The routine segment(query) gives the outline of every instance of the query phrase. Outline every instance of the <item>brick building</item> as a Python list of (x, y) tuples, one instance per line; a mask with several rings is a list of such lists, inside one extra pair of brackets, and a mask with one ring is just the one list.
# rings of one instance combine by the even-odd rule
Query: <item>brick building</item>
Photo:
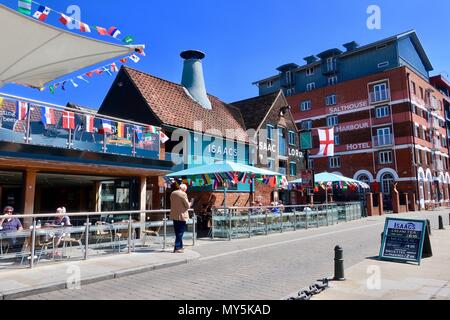
[(373, 191), (383, 193), (386, 207), (390, 208), (391, 194), (395, 182), (400, 193), (414, 194), (421, 208), (449, 203), (449, 161), (448, 138), (444, 108), (448, 106), (449, 98), (442, 89), (437, 89), (433, 84), (443, 84), (443, 81), (433, 83), (430, 79), (431, 64), (415, 32), (410, 31), (361, 47), (355, 41), (345, 44), (346, 51), (331, 49), (317, 55), (305, 58), (307, 65), (301, 66), (291, 63), (278, 68), (279, 75), (256, 82), (262, 95), (281, 89), (285, 92), (300, 130), (335, 127), (336, 156), (328, 158), (316, 156), (319, 146), (317, 131), (313, 129), (314, 148), (311, 152), (310, 166), (318, 172), (329, 171), (370, 183)]

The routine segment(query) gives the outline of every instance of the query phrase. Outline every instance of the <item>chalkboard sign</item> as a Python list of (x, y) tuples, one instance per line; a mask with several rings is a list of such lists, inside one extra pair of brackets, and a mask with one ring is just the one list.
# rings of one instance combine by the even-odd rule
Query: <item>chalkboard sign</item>
[(423, 220), (413, 220), (405, 219), (387, 218), (386, 221), (380, 253), (380, 258), (390, 260), (408, 261), (420, 263), (423, 254), (425, 238), (429, 236), (427, 226), (427, 221)]

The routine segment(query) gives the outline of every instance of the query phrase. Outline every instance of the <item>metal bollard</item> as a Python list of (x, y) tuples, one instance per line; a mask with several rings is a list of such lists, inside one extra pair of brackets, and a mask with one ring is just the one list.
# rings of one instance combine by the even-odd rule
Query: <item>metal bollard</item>
[(343, 252), (343, 248), (340, 246), (336, 246), (334, 250), (335, 250), (335, 275), (334, 280), (337, 281), (343, 281), (345, 280), (344, 273), (344, 267)]
[(439, 216), (439, 230), (445, 230), (443, 221), (443, 217), (441, 216)]

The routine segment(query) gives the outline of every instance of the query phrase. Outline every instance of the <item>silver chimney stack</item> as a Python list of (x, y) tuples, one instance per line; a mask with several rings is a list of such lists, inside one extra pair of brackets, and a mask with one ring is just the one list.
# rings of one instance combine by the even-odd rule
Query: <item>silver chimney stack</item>
[(200, 104), (203, 108), (208, 109), (212, 109), (212, 105), (207, 95), (203, 73), (202, 63), (201, 60), (205, 58), (205, 54), (202, 52), (194, 50), (189, 50), (181, 53), (180, 56), (185, 60), (184, 65), (181, 85), (185, 88), (186, 93), (194, 100)]

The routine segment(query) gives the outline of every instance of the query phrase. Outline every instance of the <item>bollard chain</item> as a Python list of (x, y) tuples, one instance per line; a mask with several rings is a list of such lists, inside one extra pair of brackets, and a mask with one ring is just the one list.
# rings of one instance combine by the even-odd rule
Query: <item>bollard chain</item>
[(286, 300), (293, 301), (305, 301), (310, 300), (313, 296), (321, 293), (327, 289), (329, 288), (329, 280), (328, 278), (324, 278), (312, 285), (299, 291), (297, 297), (291, 297)]

